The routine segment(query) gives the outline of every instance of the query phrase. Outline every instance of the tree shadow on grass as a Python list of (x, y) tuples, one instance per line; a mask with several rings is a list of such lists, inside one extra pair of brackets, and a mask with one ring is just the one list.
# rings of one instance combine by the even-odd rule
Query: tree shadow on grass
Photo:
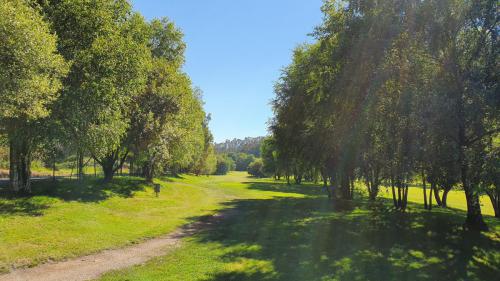
[(325, 188), (317, 185), (307, 184), (300, 184), (302, 185), (292, 184), (288, 185), (287, 183), (283, 182), (275, 182), (271, 183), (267, 182), (252, 181), (248, 182), (243, 182), (243, 184), (249, 185), (249, 189), (253, 189), (263, 191), (268, 191), (288, 193), (296, 193), (313, 196), (326, 194)]
[(137, 178), (120, 178), (116, 177), (111, 183), (104, 183), (98, 179), (86, 179), (82, 181), (67, 179), (59, 179), (54, 182), (48, 179), (46, 180), (34, 181), (32, 184), (32, 193), (28, 194), (18, 194), (10, 192), (7, 188), (0, 188), (0, 215), (17, 215), (38, 216), (43, 214), (43, 210), (50, 207), (50, 198), (58, 199), (69, 202), (74, 201), (86, 203), (93, 203), (102, 201), (114, 196), (126, 198), (132, 197), (134, 193), (145, 189), (146, 185), (144, 180)]
[(0, 201), (0, 215), (4, 215), (8, 216), (12, 215), (31, 216), (39, 216), (43, 215), (43, 210), (48, 208), (50, 206), (44, 202), (37, 201), (31, 200), (28, 198), (20, 198), (20, 199)]
[(253, 280), (291, 281), (298, 280), (318, 281), (335, 280), (497, 280), (500, 268), (500, 242), (485, 235), (474, 232), (464, 232), (461, 227), (464, 220), (464, 213), (447, 210), (423, 211), (417, 206), (411, 206), (411, 212), (401, 213), (391, 209), (389, 200), (382, 199), (377, 202), (355, 201), (347, 210), (337, 207), (338, 203), (322, 197), (278, 198), (270, 200), (238, 200), (226, 204), (229, 215), (218, 223), (194, 236), (195, 241), (202, 243), (217, 243), (227, 251), (220, 258), (229, 265), (225, 271), (216, 272), (204, 281)]

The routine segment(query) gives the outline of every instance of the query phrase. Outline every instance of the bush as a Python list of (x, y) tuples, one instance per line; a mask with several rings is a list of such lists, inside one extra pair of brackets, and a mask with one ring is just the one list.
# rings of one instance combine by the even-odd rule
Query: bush
[(229, 171), (229, 163), (227, 161), (223, 160), (218, 160), (217, 163), (216, 170), (215, 174), (218, 175), (226, 175)]
[(231, 157), (235, 164), (235, 170), (238, 171), (247, 171), (248, 169), (249, 164), (253, 162), (256, 158), (254, 156), (250, 154), (240, 153), (231, 153), (230, 152), (229, 157)]
[(258, 177), (264, 177), (265, 175), (263, 171), (263, 163), (261, 159), (257, 159), (248, 165), (248, 173), (253, 176)]
[(234, 170), (234, 167), (235, 165), (233, 160), (225, 155), (218, 155), (217, 158), (216, 172), (214, 173), (217, 175), (226, 175), (229, 171)]

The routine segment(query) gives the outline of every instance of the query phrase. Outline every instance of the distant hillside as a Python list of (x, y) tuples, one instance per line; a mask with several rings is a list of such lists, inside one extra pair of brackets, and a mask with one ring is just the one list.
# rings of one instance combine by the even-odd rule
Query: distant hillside
[(260, 146), (265, 137), (248, 137), (244, 139), (239, 139), (227, 140), (223, 143), (216, 143), (215, 146), (217, 153), (229, 153), (234, 152), (238, 153), (240, 152), (254, 155), (258, 157), (260, 156)]

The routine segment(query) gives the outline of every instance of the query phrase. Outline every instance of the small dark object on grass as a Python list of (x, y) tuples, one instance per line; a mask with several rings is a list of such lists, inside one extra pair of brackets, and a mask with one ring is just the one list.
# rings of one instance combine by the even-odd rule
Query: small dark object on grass
[(160, 189), (161, 189), (161, 185), (159, 184), (154, 184), (154, 191), (156, 195), (156, 197), (159, 197)]

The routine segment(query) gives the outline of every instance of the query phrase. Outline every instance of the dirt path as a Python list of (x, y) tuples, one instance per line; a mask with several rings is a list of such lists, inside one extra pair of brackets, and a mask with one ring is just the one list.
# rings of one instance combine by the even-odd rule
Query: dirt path
[(185, 226), (170, 234), (165, 236), (149, 240), (139, 244), (119, 249), (108, 250), (95, 254), (61, 262), (44, 264), (33, 268), (15, 270), (5, 275), (0, 275), (0, 281), (77, 281), (92, 280), (98, 278), (103, 274), (110, 271), (121, 269), (144, 263), (152, 258), (168, 254), (172, 250), (180, 247), (182, 238), (192, 235), (200, 230), (208, 227), (223, 217), (222, 215), (218, 214), (217, 215), (209, 216), (202, 220)]

